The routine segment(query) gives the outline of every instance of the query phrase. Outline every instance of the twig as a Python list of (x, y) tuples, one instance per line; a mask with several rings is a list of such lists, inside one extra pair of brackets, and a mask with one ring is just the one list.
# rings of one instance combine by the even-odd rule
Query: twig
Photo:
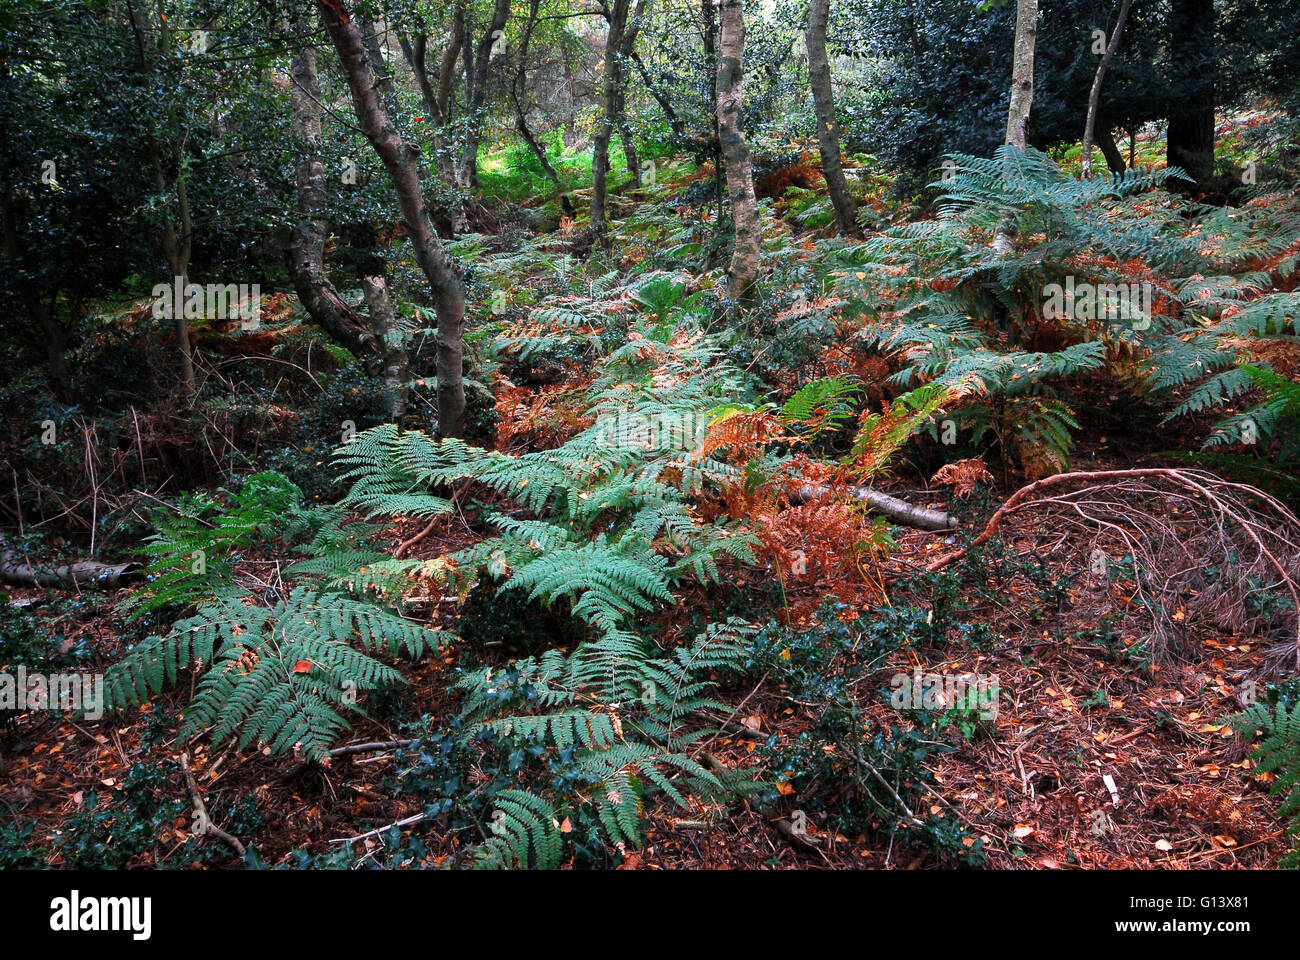
[(195, 805), (195, 811), (198, 815), (201, 828), (200, 835), (211, 833), (221, 839), (234, 849), (241, 858), (246, 855), (246, 848), (242, 842), (217, 826), (211, 820), (190, 767), (187, 753), (181, 753), (180, 762), (186, 781), (189, 793)]
[(432, 518), (426, 526), (414, 536), (408, 540), (401, 543), (396, 549), (393, 554), (394, 559), (400, 559), (405, 555), (406, 551), (430, 534), (441, 517), (441, 514)]
[(378, 836), (393, 828), (411, 825), (419, 822), (425, 819), (425, 814), (421, 813), (352, 837), (331, 839), (328, 843), (353, 843), (374, 836)]

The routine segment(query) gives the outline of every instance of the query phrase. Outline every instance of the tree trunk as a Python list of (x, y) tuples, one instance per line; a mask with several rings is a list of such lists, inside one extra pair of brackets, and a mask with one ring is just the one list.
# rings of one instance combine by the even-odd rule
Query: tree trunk
[(726, 177), (731, 204), (734, 236), (731, 260), (728, 269), (728, 296), (734, 302), (743, 306), (750, 301), (753, 285), (758, 275), (762, 235), (753, 179), (752, 155), (744, 135), (742, 122), (743, 100), (743, 66), (745, 43), (745, 26), (742, 0), (720, 0), (720, 55), (717, 73), (717, 111), (721, 155), (726, 165)]
[(1127, 168), (1123, 156), (1114, 140), (1110, 127), (1103, 121), (1097, 137), (1097, 142), (1107, 162), (1108, 168), (1112, 173), (1122, 173)]
[(521, 93), (526, 84), (527, 57), (533, 31), (539, 14), (540, 0), (530, 0), (529, 14), (521, 40), (518, 69), (511, 86), (511, 94), (516, 114), (516, 129), (537, 159), (548, 177), (553, 182), (563, 215), (570, 217), (574, 216), (574, 211), (557, 171), (547, 156), (544, 146), (537, 140), (528, 125)]
[(1017, 0), (1017, 13), (1014, 49), (1013, 75), (1010, 95), (1007, 130), (1005, 142), (1023, 151), (1027, 146), (1027, 127), (1033, 99), (1033, 73), (1038, 4), (1036, 0)]
[[(1117, 22), (1098, 66), (1090, 92), (1081, 154), (1082, 162), (1082, 175), (1084, 179), (1090, 179), (1092, 174), (1091, 155), (1094, 138), (1094, 133), (1101, 88), (1108, 66), (1119, 45), (1131, 4), (1131, 0), (1123, 0)], [(1108, 164), (1112, 164), (1111, 158), (1107, 156)]]
[(70, 394), (70, 384), (66, 358), (66, 331), (55, 315), (58, 301), (58, 291), (54, 290), (47, 305), (38, 292), (32, 292), (24, 298), (45, 339), (48, 367), (48, 380), (55, 395), (65, 400)]
[(119, 585), (122, 578), (140, 567), (140, 563), (132, 562), (116, 564), (107, 564), (90, 560), (50, 567), (32, 564), (20, 556), (8, 541), (0, 534), (0, 582), (26, 586), (61, 586), (114, 588)]
[(346, 347), (374, 373), (382, 350), (364, 318), (341, 297), (327, 278), (323, 262), (327, 225), (318, 217), (326, 201), (324, 169), (318, 152), (321, 134), (321, 120), (315, 50), (305, 38), (305, 27), (299, 29), (303, 45), (291, 64), (291, 129), (304, 152), (297, 165), (296, 221), (285, 248), (286, 267), (299, 299), (313, 320), (337, 341)]
[(705, 67), (708, 73), (709, 85), (709, 103), (715, 105), (712, 115), (713, 132), (709, 145), (714, 165), (714, 181), (717, 211), (715, 222), (715, 232), (721, 229), (723, 217), (723, 207), (721, 137), (719, 122), (719, 115), (716, 108), (718, 101), (717, 22), (714, 6), (716, 0), (700, 0), (703, 29), (702, 37)]
[(427, 36), (424, 32), (417, 33), (412, 42), (404, 32), (399, 32), (399, 44), (412, 70), (433, 130), (433, 138), (436, 166), (445, 187), (454, 187), (458, 182), (453, 150), (448, 141), (446, 127), (452, 121), (447, 111), (456, 58), (460, 56), (464, 18), (464, 7), (459, 3), (454, 10), (451, 37), (440, 61), (437, 88), (430, 79), (427, 70)]
[(1205, 189), (1213, 175), (1215, 139), (1215, 13), (1213, 0), (1173, 0), (1170, 26), (1171, 58), (1185, 73), (1177, 87), (1175, 102), (1171, 104), (1167, 135), (1167, 165), (1184, 168), (1197, 188)]
[(318, 8), (346, 74), (358, 123), (382, 161), (393, 184), (416, 260), (430, 285), (437, 314), (437, 351), (436, 364), (439, 416), (438, 433), (445, 437), (462, 437), (464, 428), (463, 337), (465, 314), (465, 288), (458, 269), (447, 256), (432, 224), (419, 181), (419, 147), (401, 138), (379, 99), (376, 79), (370, 67), (357, 27), (343, 7), (343, 0), (318, 0)]
[[(1027, 129), (1033, 96), (1033, 71), (1038, 4), (1036, 0), (1017, 0), (1017, 9), (1012, 82), (1010, 90), (1008, 121), (1005, 143), (1023, 151), (1027, 148)], [(1014, 250), (1015, 225), (1013, 216), (1005, 216), (998, 222), (993, 243), (994, 252), (1005, 255)]]
[(642, 186), (642, 177), (639, 158), (632, 130), (627, 121), (626, 103), (628, 84), (626, 65), (630, 62), (644, 17), (647, 0), (637, 0), (636, 6), (626, 27), (619, 47), (620, 61), (620, 80), (617, 110), (619, 121), (619, 128), (626, 164), (634, 185), (639, 190)]
[(653, 81), (645, 64), (639, 55), (634, 49), (630, 54), (632, 60), (637, 66), (646, 88), (662, 109), (672, 131), (677, 138), (684, 141), (687, 136), (681, 121), (673, 106), (671, 101)]
[(816, 117), (822, 169), (841, 234), (854, 236), (859, 234), (856, 200), (850, 192), (843, 172), (837, 122), (826, 45), (826, 37), (830, 0), (810, 0), (808, 24), (805, 39), (808, 58), (809, 79)]
[[(381, 386), (388, 415), (393, 422), (399, 422), (406, 412), (408, 405), (409, 363), (395, 311), (389, 297), (386, 278), (383, 272), (363, 272), (359, 278), (375, 332), (383, 350), (383, 360), (381, 374)], [(378, 265), (382, 269), (382, 259), (377, 257)]]
[[(164, 164), (164, 144), (150, 134), (150, 157), (155, 189), (159, 195), (173, 194), (180, 221), (179, 230), (172, 216), (164, 215), (162, 243), (164, 255), (172, 275), (168, 282), (180, 282), (182, 289), (188, 282), (188, 268), (192, 247), (192, 221), (182, 165), (173, 145), (168, 144), (167, 158), (178, 168), (173, 183), (169, 186)], [(177, 341), (178, 370), (183, 396), (192, 398), (197, 390), (188, 328), (183, 306), (175, 303), (173, 320)], [(147, 32), (139, 22), (133, 5), (127, 5), (138, 43), (141, 71), (148, 69), (148, 55), (144, 45)], [(164, 59), (170, 54), (172, 42), (170, 28), (160, 12), (158, 31), (157, 51)]]
[(465, 103), (466, 130), (460, 163), (461, 188), (467, 195), (478, 188), (477, 167), (477, 156), (482, 132), (484, 108), (489, 77), (489, 71), (498, 35), (503, 35), (504, 27), (509, 15), (510, 0), (496, 0), (491, 20), (485, 32), (480, 38), (472, 59), (466, 58), (467, 69)]
[[(867, 508), (901, 524), (934, 531), (954, 529), (959, 525), (956, 517), (943, 511), (917, 505), (867, 487), (852, 485), (843, 488), (836, 488), (836, 492), (842, 492), (864, 503)], [(831, 487), (817, 484), (802, 484), (790, 489), (789, 493), (791, 504), (801, 504), (825, 496), (833, 491)]]
[(629, 0), (613, 0), (608, 19), (608, 30), (604, 55), (604, 75), (602, 97), (602, 118), (597, 127), (593, 152), (593, 187), (590, 223), (593, 250), (607, 246), (609, 227), (607, 209), (609, 161), (609, 146), (614, 128), (618, 125), (622, 68), (619, 55), (628, 18)]

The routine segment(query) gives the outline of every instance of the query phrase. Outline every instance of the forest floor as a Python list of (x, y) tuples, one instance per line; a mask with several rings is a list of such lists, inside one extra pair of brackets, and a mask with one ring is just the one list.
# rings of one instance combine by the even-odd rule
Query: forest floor
[[(1289, 845), (1266, 785), (1248, 776), (1247, 748), (1222, 719), (1237, 709), (1240, 678), (1259, 669), (1265, 649), (1262, 638), (1221, 635), (1208, 626), (1164, 668), (1142, 660), (1139, 639), (1124, 628), (1131, 601), (1122, 582), (1087, 577), (1088, 543), (1041, 536), (1032, 523), (1019, 526), (1007, 542), (1017, 553), (1036, 553), (1053, 569), (1076, 580), (1042, 624), (1025, 620), (1029, 589), (1009, 583), (1003, 604), (974, 597), (972, 610), (1002, 639), (986, 652), (966, 651), (925, 669), (997, 676), (1004, 698), (994, 723), (934, 762), (933, 817), (958, 817), (972, 836), (982, 840), (992, 868), (1260, 868), (1275, 863)], [(421, 808), (384, 790), (393, 751), (369, 752), (306, 768), (260, 752), (198, 742), (192, 749), (197, 782), (208, 802), (254, 796), (264, 823), (257, 836), (260, 856), (273, 865), (297, 848), (325, 852), (338, 841), (408, 819)], [(846, 836), (810, 820), (800, 839), (742, 801), (725, 806), (696, 802), (689, 812), (663, 801), (647, 809), (646, 846), (625, 856), (621, 869), (760, 868), (919, 868), (939, 865), (933, 854), (892, 844), (880, 835)], [(175, 688), (111, 724), (56, 722), (43, 713), (24, 716), (4, 758), (5, 797), (52, 835), (92, 792), (110, 796), (133, 763), (170, 757), (158, 734), (169, 740), (188, 691)], [(721, 764), (749, 765), (760, 742), (789, 743), (816, 720), (812, 707), (794, 700), (780, 684), (765, 682), (721, 692), (732, 713), (709, 747)], [(412, 683), (407, 711), (447, 720), (457, 708), (444, 689), (455, 648), (400, 669)], [(88, 598), (82, 615), (60, 624), (69, 644), (89, 641), (110, 662), (120, 648), (109, 614), (117, 597), (109, 593)], [(861, 594), (860, 610), (870, 610), (873, 579), (856, 578), (786, 588), (796, 623), (829, 591), (845, 599)], [(888, 559), (885, 580), (930, 560), (947, 545), (942, 535), (908, 532)], [(440, 523), (419, 541), (413, 555), (433, 557), (464, 546), (475, 534), (453, 517)], [(164, 867), (192, 824), (187, 808), (131, 866)], [(709, 603), (703, 591), (674, 608), (656, 625), (665, 646), (684, 632), (694, 605)], [(377, 720), (361, 720), (347, 742), (390, 741), (401, 735)], [(455, 838), (439, 836), (426, 836), (429, 865), (439, 864), (453, 849)], [(917, 654), (908, 651), (880, 667), (881, 678), (919, 665)], [(393, 546), (417, 536), (425, 524), (412, 522), (390, 530)], [(373, 835), (352, 843), (357, 858), (384, 847)], [(867, 715), (887, 725), (892, 710), (883, 698)], [(14, 601), (40, 603), (45, 591), (14, 589)], [(454, 603), (444, 603), (434, 618), (455, 623)], [(176, 779), (177, 800), (185, 802), (184, 783)]]

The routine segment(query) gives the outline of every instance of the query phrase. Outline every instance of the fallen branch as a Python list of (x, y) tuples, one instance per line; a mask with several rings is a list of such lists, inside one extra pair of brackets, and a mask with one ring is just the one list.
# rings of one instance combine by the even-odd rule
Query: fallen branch
[(331, 839), (328, 843), (351, 843), (366, 839), (373, 836), (378, 836), (395, 827), (409, 826), (424, 820), (426, 814), (420, 813), (395, 822), (352, 837)]
[(418, 543), (431, 533), (438, 522), (443, 517), (440, 515), (435, 515), (421, 531), (408, 540), (401, 542), (395, 550), (393, 554), (394, 559), (401, 559), (409, 549)]
[[(346, 745), (329, 750), (329, 757), (337, 757), (366, 752), (380, 751), (408, 746), (416, 742), (413, 738), (388, 741), (376, 741)], [(308, 766), (312, 761), (308, 759), (299, 761), (274, 778), (271, 782), (278, 782), (290, 779)]]
[[(943, 511), (919, 506), (867, 487), (853, 485), (842, 488), (835, 488), (836, 493), (841, 490), (855, 499), (863, 502), (872, 510), (900, 523), (922, 529), (938, 531), (954, 529), (958, 525), (955, 517)], [(804, 484), (791, 489), (790, 498), (792, 504), (801, 504), (828, 495), (833, 489), (824, 485)]]
[(189, 793), (194, 803), (200, 829), (198, 835), (212, 834), (223, 840), (236, 851), (241, 858), (245, 856), (246, 850), (241, 841), (218, 827), (212, 822), (198, 788), (190, 767), (187, 754), (183, 753), (180, 756), (180, 764), (185, 777)]
[(343, 756), (357, 753), (379, 751), (408, 746), (416, 741), (412, 739), (403, 739), (399, 740), (368, 742), (348, 745), (331, 749), (329, 753), (331, 757)]
[[(989, 541), (1007, 519), (1028, 509), (1061, 511), (1069, 522), (1087, 527), (1119, 544), (1114, 556), (1131, 558), (1138, 594), (1154, 617), (1153, 639), (1163, 643), (1173, 631), (1172, 612), (1186, 595), (1187, 615), (1200, 612), (1224, 626), (1239, 627), (1254, 616), (1246, 610), (1245, 599), (1252, 593), (1278, 586), (1289, 594), (1294, 625), (1296, 668), (1300, 665), (1300, 518), (1275, 498), (1252, 486), (1227, 481), (1207, 471), (1164, 468), (1133, 469), (1067, 473), (1044, 478), (1019, 489), (994, 513), (981, 532), (968, 546), (945, 553), (926, 565), (927, 572), (937, 572)], [(1206, 575), (1212, 558), (1223, 560), (1223, 572), (1213, 581)]]
[(26, 562), (4, 539), (0, 540), (0, 581), (16, 585), (31, 586), (58, 586), (66, 584), (91, 587), (116, 587), (124, 576), (140, 567), (139, 563), (106, 564), (96, 561), (84, 561), (53, 567), (39, 567)]

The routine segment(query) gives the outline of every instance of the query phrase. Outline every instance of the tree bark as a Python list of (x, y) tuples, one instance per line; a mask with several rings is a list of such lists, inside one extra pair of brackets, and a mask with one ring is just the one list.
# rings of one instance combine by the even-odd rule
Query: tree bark
[(1007, 130), (1005, 142), (1023, 151), (1027, 146), (1027, 127), (1033, 99), (1034, 59), (1038, 5), (1036, 0), (1017, 0), (1017, 13), (1014, 49), (1013, 75), (1010, 95)]
[(387, 268), (377, 229), (370, 221), (349, 225), (343, 232), (355, 265), (356, 276), (366, 304), (375, 352), (373, 363), (368, 365), (371, 374), (379, 379), (386, 412), (391, 421), (400, 422), (408, 407), (410, 368), (403, 331), (389, 295)]
[(0, 535), (0, 582), (29, 586), (54, 586), (71, 585), (81, 587), (94, 586), (110, 588), (118, 585), (123, 577), (140, 567), (139, 563), (106, 564), (96, 561), (84, 561), (52, 567), (34, 565), (21, 558), (7, 541)]
[(446, 128), (451, 121), (449, 114), (449, 101), (456, 60), (460, 56), (465, 13), (463, 4), (457, 4), (454, 9), (451, 36), (439, 64), (438, 81), (436, 88), (430, 79), (427, 69), (427, 34), (420, 31), (411, 41), (404, 32), (399, 32), (399, 44), (412, 70), (433, 130), (435, 162), (444, 186), (452, 187), (458, 184), (454, 152), (448, 141)]
[(619, 55), (628, 18), (629, 0), (613, 0), (608, 17), (608, 32), (605, 46), (602, 99), (602, 118), (597, 127), (593, 151), (593, 187), (590, 223), (593, 250), (607, 246), (609, 227), (607, 210), (609, 159), (609, 146), (614, 128), (618, 125), (622, 65)]
[(637, 37), (644, 19), (647, 0), (638, 0), (626, 26), (619, 48), (620, 60), (620, 82), (618, 96), (617, 115), (619, 119), (619, 131), (627, 168), (632, 177), (632, 181), (636, 189), (642, 188), (642, 174), (634, 136), (628, 123), (626, 105), (628, 85), (626, 66), (631, 60)]
[[(843, 489), (851, 497), (864, 503), (869, 509), (901, 524), (934, 531), (954, 529), (959, 525), (954, 516), (943, 511), (917, 505), (867, 487), (854, 485)], [(790, 490), (790, 499), (793, 504), (801, 504), (826, 495), (831, 492), (831, 488), (823, 485), (803, 484)]]
[(291, 63), (291, 85), (290, 90), (291, 128), (304, 152), (297, 165), (296, 221), (285, 248), (286, 267), (299, 299), (313, 320), (336, 340), (347, 348), (374, 373), (381, 350), (365, 319), (342, 298), (327, 278), (324, 266), (324, 247), (328, 225), (318, 217), (326, 198), (324, 168), (318, 152), (322, 132), (315, 50), (303, 36), (303, 45)]
[(468, 42), (466, 42), (467, 62), (465, 104), (466, 131), (459, 165), (462, 191), (467, 194), (478, 188), (477, 157), (482, 132), (483, 118), (493, 48), (503, 30), (509, 15), (510, 0), (496, 0), (489, 25), (477, 44), (472, 60), (468, 56)]
[(406, 412), (408, 405), (409, 361), (401, 339), (401, 331), (388, 292), (386, 276), (382, 270), (382, 260), (378, 257), (380, 272), (363, 272), (359, 278), (375, 332), (383, 350), (381, 385), (388, 415), (393, 422), (399, 422)]
[(511, 85), (511, 95), (516, 114), (516, 129), (538, 160), (547, 176), (553, 182), (563, 215), (570, 217), (574, 216), (574, 210), (557, 171), (547, 156), (545, 148), (537, 139), (529, 128), (521, 93), (526, 83), (527, 57), (533, 31), (539, 14), (540, 0), (530, 0), (530, 9), (521, 41), (518, 69)]
[[(1027, 127), (1033, 99), (1033, 71), (1038, 5), (1036, 0), (1017, 0), (1017, 11), (1012, 80), (1005, 143), (1023, 151), (1027, 148)], [(1009, 254), (1014, 250), (1015, 224), (1013, 216), (1003, 216), (996, 229), (993, 244), (994, 251), (1003, 255)]]
[(716, 108), (718, 101), (718, 79), (717, 50), (718, 30), (716, 13), (714, 7), (717, 0), (701, 0), (702, 38), (705, 65), (709, 80), (709, 103), (716, 106), (711, 115), (713, 129), (709, 144), (714, 165), (714, 181), (717, 212), (715, 223), (715, 232), (721, 229), (723, 217), (723, 204), (721, 138), (719, 115)]
[(742, 122), (743, 100), (743, 67), (745, 44), (745, 26), (742, 0), (720, 0), (719, 62), (717, 73), (717, 111), (721, 154), (726, 166), (726, 178), (731, 204), (734, 235), (731, 260), (727, 271), (729, 299), (743, 306), (750, 302), (753, 285), (758, 276), (762, 235), (753, 179), (752, 155), (744, 135)]
[(445, 437), (462, 437), (464, 429), (463, 336), (465, 317), (465, 288), (458, 268), (447, 256), (434, 229), (419, 183), (419, 147), (403, 139), (391, 122), (376, 92), (377, 81), (369, 64), (356, 24), (351, 20), (341, 0), (318, 0), (318, 9), (345, 71), (359, 125), (385, 166), (395, 190), (415, 258), (430, 285), (437, 314), (437, 351), (436, 364), (439, 416), (438, 433)]
[(1215, 13), (1213, 0), (1172, 0), (1170, 28), (1171, 43), (1170, 58), (1186, 72), (1185, 82), (1179, 83), (1170, 111), (1167, 134), (1167, 164), (1185, 169), (1196, 188), (1205, 189), (1213, 175), (1215, 139)]
[[(1090, 179), (1092, 174), (1091, 153), (1094, 140), (1094, 132), (1102, 84), (1109, 64), (1119, 45), (1131, 4), (1131, 0), (1123, 0), (1116, 24), (1098, 66), (1090, 92), (1081, 154), (1083, 179)], [(1113, 163), (1108, 155), (1107, 160), (1108, 164)]]
[(1097, 142), (1107, 162), (1108, 168), (1112, 173), (1122, 173), (1127, 167), (1122, 154), (1114, 140), (1110, 127), (1103, 121), (1097, 137)]
[[(162, 242), (164, 257), (172, 274), (168, 279), (171, 283), (178, 278), (182, 288), (188, 283), (188, 268), (192, 247), (192, 221), (184, 175), (174, 144), (166, 144), (166, 157), (163, 143), (150, 132), (150, 157), (155, 189), (159, 195), (171, 194), (175, 199), (180, 227), (171, 215), (164, 215)], [(175, 304), (173, 322), (177, 340), (177, 355), (182, 393), (186, 398), (193, 397), (197, 391), (188, 326), (182, 305)], [(127, 4), (138, 45), (141, 70), (148, 70), (148, 56), (145, 46), (146, 30), (139, 21), (133, 4)], [(170, 28), (160, 10), (156, 50), (164, 58), (170, 54), (172, 41)], [(170, 186), (164, 167), (165, 159), (178, 168), (175, 177)]]
[(859, 234), (856, 200), (850, 192), (843, 172), (837, 121), (826, 46), (826, 37), (830, 0), (810, 0), (808, 24), (805, 38), (808, 60), (809, 79), (817, 124), (822, 169), (841, 234), (855, 236)]

